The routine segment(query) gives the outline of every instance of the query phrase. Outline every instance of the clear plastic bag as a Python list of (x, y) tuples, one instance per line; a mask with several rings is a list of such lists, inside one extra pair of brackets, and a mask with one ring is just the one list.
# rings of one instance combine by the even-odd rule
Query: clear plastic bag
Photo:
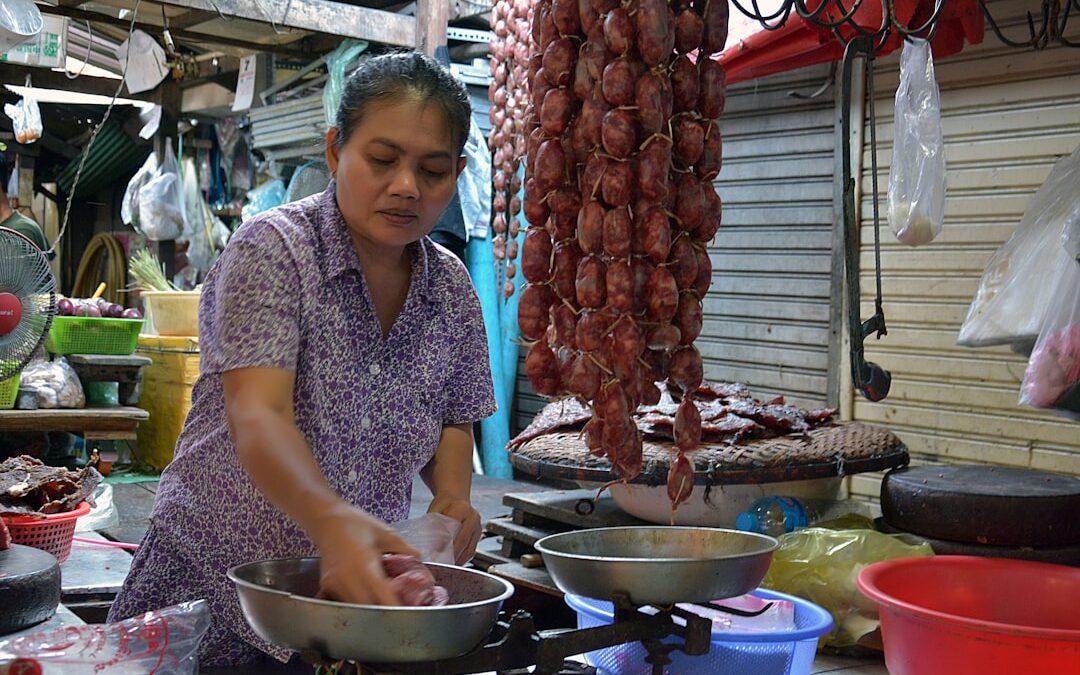
[(418, 550), (422, 561), (454, 565), (455, 561), (453, 543), (461, 524), (456, 520), (442, 514), (429, 513), (421, 517), (399, 522), (392, 525), (393, 529), (398, 532), (407, 543)]
[(119, 526), (119, 516), (113, 500), (113, 488), (111, 484), (101, 483), (95, 489), (93, 499), (94, 505), (89, 514), (79, 518), (76, 522), (76, 533), (109, 529)]
[(988, 263), (957, 339), (957, 345), (972, 347), (1012, 344), (1017, 351), (1025, 352), (1037, 338), (1051, 299), (1052, 280), (1061, 278), (1067, 265), (1076, 265), (1075, 256), (1071, 256), (1062, 245), (1062, 234), (1074, 232), (1080, 222), (1080, 146), (1071, 155), (1058, 161), (1031, 201), (1014, 233), (998, 250)]
[(158, 167), (158, 160), (155, 153), (150, 153), (140, 168), (130, 180), (126, 188), (121, 205), (121, 219), (124, 224), (138, 227), (139, 219), (139, 192), (143, 185), (155, 175)]
[(1080, 264), (1072, 263), (1064, 266), (1060, 276), (1052, 285), (1051, 299), (1040, 334), (1030, 357), (1021, 387), (1020, 404), (1041, 408), (1055, 408), (1080, 419)]
[(888, 191), (888, 219), (892, 230), (900, 241), (910, 246), (919, 246), (928, 243), (938, 236), (943, 228), (946, 176), (940, 99), (929, 42), (912, 37), (904, 43), (900, 61), (900, 82), (895, 99), (894, 143)]
[(779, 536), (780, 546), (774, 554), (768, 573), (762, 585), (767, 588), (804, 598), (821, 606), (830, 612), (834, 620), (834, 629), (822, 639), (822, 646), (837, 648), (854, 647), (864, 637), (878, 628), (877, 608), (874, 602), (862, 596), (856, 585), (857, 574), (870, 563), (897, 558), (934, 555), (929, 544), (909, 535), (888, 535), (873, 530), (869, 520), (857, 517), (844, 519), (846, 526), (861, 523), (864, 527), (853, 529), (806, 528)]
[(138, 193), (138, 227), (147, 238), (153, 241), (175, 240), (183, 234), (185, 222), (183, 189), (178, 165), (171, 141), (166, 142), (165, 156), (151, 178), (140, 187)]
[(262, 212), (281, 205), (284, 201), (286, 196), (285, 184), (282, 180), (275, 178), (260, 185), (247, 193), (246, 202), (241, 210), (242, 220), (246, 221)]
[(40, 139), (43, 132), (43, 126), (39, 107), (37, 101), (30, 96), (25, 96), (14, 104), (5, 104), (4, 109), (5, 114), (11, 119), (16, 141), (21, 144), (31, 144)]
[(197, 672), (198, 646), (210, 625), (211, 613), (204, 599), (176, 605), (112, 624), (92, 624), (41, 631), (6, 640), (0, 641), (0, 672), (7, 672), (6, 667), (19, 658), (28, 668), (27, 672), (39, 672), (43, 675), (166, 675), (192, 675)]
[(58, 357), (53, 361), (45, 361), (29, 366), (22, 371), (20, 386), (35, 389), (39, 408), (55, 409), (60, 408), (85, 408), (85, 394), (77, 374), (64, 357)]

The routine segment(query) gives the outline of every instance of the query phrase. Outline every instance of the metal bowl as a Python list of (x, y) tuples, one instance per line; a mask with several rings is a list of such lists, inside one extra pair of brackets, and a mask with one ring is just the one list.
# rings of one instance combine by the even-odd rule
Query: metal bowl
[(717, 528), (642, 526), (603, 528), (573, 531), (544, 537), (535, 544), (555, 584), (564, 592), (604, 600), (612, 600), (616, 593), (626, 594), (636, 604), (668, 605), (678, 602), (705, 602), (743, 595), (757, 588), (765, 576), (778, 543), (776, 539), (760, 534)]
[(330, 658), (376, 663), (412, 662), (450, 658), (466, 653), (478, 645), (492, 630), (502, 603), (513, 594), (513, 586), (506, 581), (480, 571), (426, 562), (437, 583), (447, 589), (452, 604), (440, 607), (404, 607), (349, 604), (315, 598), (319, 587), (319, 558), (300, 558), (262, 561), (236, 566), (226, 573), (236, 586), (244, 616), (258, 635), (271, 643), (298, 651), (311, 650)]

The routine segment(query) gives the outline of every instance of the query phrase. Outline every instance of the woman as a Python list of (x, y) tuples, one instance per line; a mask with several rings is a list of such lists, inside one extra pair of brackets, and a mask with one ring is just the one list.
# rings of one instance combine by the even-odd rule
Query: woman
[(472, 423), (493, 413), (495, 405), (480, 305), (462, 263), (425, 237), (453, 196), (468, 132), (470, 109), (465, 88), (431, 58), (412, 53), (373, 57), (348, 79), (333, 129), (327, 134), (326, 157), (336, 179), (323, 194), (264, 213), (241, 226), (206, 279), (200, 307), (201, 374), (173, 463), (163, 472), (148, 532), (108, 617), (113, 621), (194, 598), (207, 598), (215, 619), (199, 650), (203, 668), (258, 662), (264, 652), (284, 662), (291, 654), (256, 637), (244, 620), (226, 570), (233, 565), (261, 559), (320, 555), (322, 593), (352, 603), (398, 604), (380, 565), (382, 553), (417, 554), (387, 524), (407, 518), (412, 481), (418, 471), (435, 495), (427, 511), (446, 515), (462, 523), (454, 545), (459, 564), (471, 558), (480, 535), (480, 517), (470, 504)]

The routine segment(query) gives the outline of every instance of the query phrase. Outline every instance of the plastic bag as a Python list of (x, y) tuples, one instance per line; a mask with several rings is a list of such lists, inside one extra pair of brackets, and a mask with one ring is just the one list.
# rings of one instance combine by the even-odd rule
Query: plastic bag
[(29, 96), (25, 96), (14, 104), (5, 104), (4, 109), (5, 114), (11, 119), (16, 141), (21, 144), (31, 144), (40, 139), (43, 132), (43, 126), (39, 106), (35, 99)]
[(1020, 404), (1041, 408), (1058, 408), (1080, 417), (1080, 264), (1073, 263), (1066, 265), (1061, 275), (1052, 285), (1051, 299), (1039, 337), (1031, 354), (1021, 387)]
[(832, 529), (817, 527), (798, 530), (779, 537), (780, 545), (775, 554), (762, 586), (804, 598), (821, 606), (830, 612), (834, 620), (834, 629), (822, 639), (821, 645), (836, 648), (850, 647), (859, 643), (860, 639), (878, 628), (877, 608), (874, 602), (862, 596), (856, 585), (857, 574), (870, 563), (897, 558), (934, 555), (929, 544), (909, 535), (888, 535), (872, 530), (870, 521), (864, 518), (853, 518), (845, 523), (861, 522), (866, 527), (858, 529)]
[(286, 193), (284, 181), (275, 178), (266, 182), (247, 193), (246, 202), (241, 210), (242, 220), (246, 221), (262, 212), (278, 206), (284, 203)]
[(429, 513), (419, 518), (411, 519), (393, 524), (393, 529), (399, 533), (406, 542), (420, 552), (422, 561), (454, 565), (456, 563), (453, 545), (454, 539), (461, 526), (460, 522), (442, 514)]
[(1080, 221), (1080, 147), (1070, 155), (1059, 160), (1033, 198), (1016, 230), (989, 261), (959, 334), (957, 345), (977, 347), (1012, 343), (1024, 352), (1037, 338), (1050, 302), (1052, 284), (1047, 280), (1060, 279), (1068, 265), (1077, 265), (1062, 245), (1062, 234), (1074, 231)]
[(139, 220), (139, 202), (138, 198), (140, 189), (155, 175), (158, 167), (158, 160), (155, 153), (150, 153), (140, 168), (129, 181), (121, 205), (121, 219), (124, 224), (137, 227)]
[(4, 0), (0, 5), (0, 56), (29, 40), (40, 33), (43, 27), (43, 21), (40, 11), (32, 0)]
[(348, 39), (340, 44), (336, 49), (326, 56), (328, 78), (323, 91), (323, 104), (327, 126), (331, 128), (336, 125), (336, 117), (346, 77), (346, 71), (355, 61), (360, 54), (367, 49), (368, 42)]
[(179, 604), (116, 623), (73, 626), (37, 632), (0, 642), (0, 672), (5, 672), (4, 666), (19, 658), (30, 669), (36, 664), (41, 670), (26, 670), (44, 675), (164, 675), (191, 675), (197, 672), (198, 646), (210, 625), (211, 615), (208, 605), (203, 599)]
[(119, 525), (118, 513), (113, 500), (113, 489), (111, 484), (102, 483), (95, 489), (93, 499), (94, 505), (88, 515), (77, 518), (75, 532), (88, 532), (113, 528)]
[(900, 61), (900, 82), (895, 99), (894, 143), (888, 191), (888, 219), (892, 230), (900, 241), (910, 246), (918, 246), (928, 243), (940, 234), (943, 228), (946, 176), (940, 98), (928, 41), (912, 37), (904, 43)]
[(166, 143), (165, 156), (151, 178), (138, 189), (138, 219), (137, 226), (148, 239), (154, 241), (175, 240), (184, 232), (184, 198), (178, 163), (170, 139)]
[(471, 237), (487, 238), (492, 197), (491, 174), (491, 155), (485, 138), (475, 120), (470, 120), (470, 132), (464, 150), (467, 160), (465, 170), (460, 174), (457, 183), (466, 234)]
[(29, 366), (22, 371), (20, 386), (34, 389), (37, 395), (38, 407), (51, 409), (62, 408), (85, 408), (85, 394), (77, 374), (64, 357), (58, 357), (53, 361), (47, 361)]

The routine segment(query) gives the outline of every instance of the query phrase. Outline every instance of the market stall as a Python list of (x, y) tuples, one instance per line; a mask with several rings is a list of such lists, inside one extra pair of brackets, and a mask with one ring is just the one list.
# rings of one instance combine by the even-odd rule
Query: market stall
[[(889, 303), (898, 253), (884, 239), (888, 219), (902, 244), (926, 243), (941, 231), (942, 143), (915, 157), (912, 181), (931, 175), (930, 205), (879, 188), (877, 60), (918, 50), (923, 75), (1002, 30), (993, 1), (751, 4), (705, 0), (499, 0), (494, 3), (295, 0), (282, 7), (248, 0), (124, 0), (120, 2), (41, 4), (41, 13), (63, 21), (69, 56), (117, 77), (79, 74), (73, 86), (113, 99), (82, 122), (40, 96), (44, 125), (12, 123), (18, 193), (37, 191), (56, 199), (48, 250), (25, 253), (42, 272), (12, 298), (24, 309), (0, 367), (30, 383), (0, 415), (0, 432), (73, 432), (85, 449), (70, 471), (23, 456), (0, 466), (0, 570), (2, 594), (25, 582), (41, 589), (18, 634), (0, 635), (0, 673), (18, 657), (52, 668), (143, 666), (142, 658), (175, 661), (180, 672), (491, 673), (869, 673), (967, 675), (995, 670), (1074, 673), (1080, 629), (1070, 604), (1080, 586), (1079, 478), (1022, 468), (920, 466), (936, 441), (923, 399), (935, 401), (915, 335), (921, 327)], [(297, 498), (282, 483), (304, 484), (305, 468), (264, 453), (262, 473), (249, 464), (252, 432), (218, 420), (227, 457), (172, 455), (192, 405), (192, 392), (213, 349), (200, 353), (198, 310), (207, 269), (252, 215), (323, 192), (332, 177), (323, 148), (347, 73), (394, 46), (435, 54), (459, 81), (489, 89), (487, 143), (473, 118), (463, 152), (480, 175), (463, 176), (448, 213), (465, 234), (437, 240), (466, 265), (479, 296), (464, 314), (423, 335), (434, 352), (467, 321), (485, 324), (488, 345), (463, 363), (428, 363), (390, 380), (401, 364), (363, 351), (335, 304), (315, 321), (342, 327), (303, 357), (364, 353), (364, 359), (322, 371), (323, 389), (274, 401), (290, 422), (252, 415), (246, 422), (293, 443), (294, 419), (329, 401), (327, 421), (359, 429), (349, 464)], [(368, 510), (382, 506), (357, 486), (367, 472), (395, 476), (401, 461), (364, 447), (365, 436), (414, 445), (414, 411), (424, 426), (477, 429), (470, 494), (448, 497), (480, 520), (468, 556), (456, 561), (454, 510), (439, 510), (439, 462), (432, 458), (401, 492), (409, 505), (391, 529), (419, 553), (419, 561), (389, 545), (374, 562), (399, 602), (340, 602), (323, 577), (330, 550), (308, 522), (295, 547), (210, 567), (223, 542), (251, 551), (288, 541), (301, 521), (285, 504), (319, 504), (320, 491), (357, 492)], [(199, 582), (207, 594), (104, 625), (125, 579), (163, 569), (169, 544), (184, 573), (152, 580), (164, 588)], [(1069, 7), (1047, 1), (1021, 48), (1074, 48)], [(482, 420), (448, 411), (481, 395), (454, 378), (487, 359), (500, 411)], [(1057, 335), (1040, 351), (1060, 409), (1080, 357)], [(249, 669), (198, 665), (201, 644), (220, 647), (222, 621), (258, 658)], [(7, 63), (0, 76), (33, 76), (16, 94), (23, 103), (73, 75)], [(1043, 454), (1072, 452), (1071, 420), (1031, 434)], [(95, 654), (43, 648), (58, 625), (70, 640), (98, 644)], [(244, 270), (249, 288), (273, 289), (274, 269)], [(178, 518), (193, 532), (155, 530), (149, 516), (156, 501), (159, 519)], [(150, 66), (145, 89), (129, 77), (136, 49)], [(374, 420), (363, 402), (388, 390), (394, 401)], [(282, 293), (242, 305), (255, 323)], [(368, 343), (395, 346), (392, 319)], [(90, 206), (104, 194), (109, 213), (99, 228)], [(319, 269), (338, 265), (331, 248), (316, 248)], [(728, 37), (739, 14), (760, 30)], [(263, 528), (283, 514), (294, 516), (288, 532)], [(273, 343), (276, 335), (243, 332), (244, 343)], [(288, 291), (330, 299), (306, 281)], [(449, 391), (409, 389), (434, 377)], [(388, 219), (401, 226), (415, 215), (398, 207)], [(458, 303), (432, 294), (423, 311)], [(339, 441), (309, 433), (312, 451)], [(48, 528), (57, 534), (45, 544), (27, 538)], [(888, 142), (902, 145), (899, 116)], [(333, 545), (354, 544), (344, 529)], [(454, 445), (459, 466), (469, 447)]]

